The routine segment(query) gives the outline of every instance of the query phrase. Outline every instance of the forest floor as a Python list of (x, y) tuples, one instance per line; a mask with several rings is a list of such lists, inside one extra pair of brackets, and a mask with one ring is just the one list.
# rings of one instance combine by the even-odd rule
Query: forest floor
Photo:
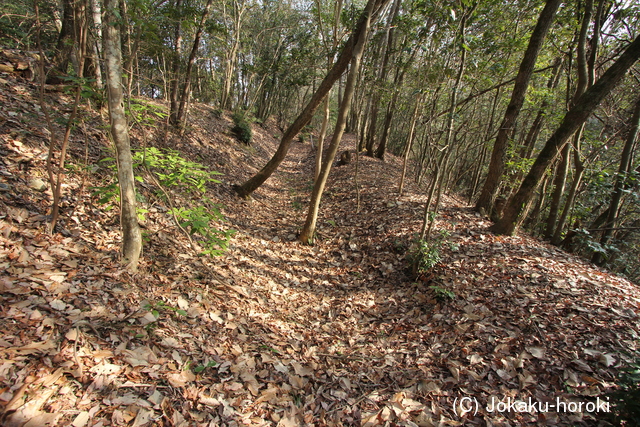
[[(149, 210), (143, 223), (146, 241), (139, 272), (133, 276), (120, 268), (118, 254), (120, 239), (117, 209), (108, 211), (98, 204), (89, 187), (103, 185), (111, 173), (98, 162), (107, 146), (104, 112), (85, 111), (85, 124), (72, 131), (68, 170), (59, 225), (52, 237), (45, 232), (51, 200), (44, 167), (50, 137), (37, 98), (37, 85), (5, 75), (0, 82), (0, 201), (0, 424), (7, 426), (231, 426), (252, 425), (307, 426), (604, 425), (606, 405), (594, 406), (615, 383), (624, 352), (638, 347), (640, 293), (637, 286), (526, 234), (515, 237), (496, 236), (487, 231), (490, 222), (454, 197), (446, 196), (434, 230), (442, 239), (442, 260), (428, 274), (412, 278), (406, 253), (421, 224), (426, 192), (409, 179), (403, 197), (396, 194), (402, 162), (391, 154), (383, 161), (360, 156), (358, 181), (361, 204), (356, 208), (355, 162), (334, 168), (322, 203), (316, 245), (303, 245), (295, 239), (304, 221), (312, 185), (314, 155), (309, 143), (295, 142), (284, 164), (248, 201), (238, 198), (231, 188), (256, 172), (276, 149), (280, 131), (273, 125), (254, 125), (254, 144), (247, 148), (231, 137), (231, 120), (208, 107), (195, 105), (185, 135), (164, 137), (160, 129), (132, 127), (133, 146), (170, 147), (223, 173), (220, 184), (209, 185), (206, 196), (223, 205), (221, 228), (237, 230), (226, 253), (218, 257), (194, 255), (160, 197), (147, 196), (142, 205)], [(49, 92), (45, 100), (55, 114), (69, 113), (70, 96)], [(539, 408), (511, 407), (509, 412), (492, 411), (494, 404), (530, 400)], [(342, 148), (354, 150), (355, 137), (346, 135)], [(172, 194), (177, 202), (189, 203), (185, 194)], [(95, 165), (88, 176), (79, 165)]]

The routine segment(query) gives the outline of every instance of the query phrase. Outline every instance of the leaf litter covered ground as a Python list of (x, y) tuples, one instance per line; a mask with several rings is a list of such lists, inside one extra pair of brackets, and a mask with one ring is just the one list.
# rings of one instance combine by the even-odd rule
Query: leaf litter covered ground
[[(512, 237), (494, 236), (486, 230), (490, 223), (454, 198), (447, 197), (435, 229), (448, 231), (442, 261), (428, 274), (414, 280), (408, 272), (407, 249), (419, 228), (426, 195), (410, 181), (403, 197), (396, 196), (401, 160), (389, 155), (384, 162), (361, 156), (359, 164), (361, 207), (357, 210), (353, 163), (334, 169), (321, 209), (317, 245), (305, 246), (295, 240), (307, 212), (314, 157), (310, 145), (296, 142), (278, 172), (247, 201), (238, 199), (230, 186), (251, 176), (275, 151), (279, 129), (271, 123), (254, 126), (255, 140), (252, 148), (239, 145), (230, 134), (231, 120), (207, 107), (197, 105), (184, 136), (169, 135), (167, 140), (158, 129), (133, 127), (133, 143), (171, 147), (225, 174), (220, 184), (210, 186), (206, 195), (222, 205), (228, 221), (218, 226), (237, 230), (224, 257), (196, 257), (160, 199), (147, 198), (146, 241), (139, 274), (129, 275), (118, 266), (119, 230), (117, 212), (104, 210), (87, 189), (108, 174), (104, 169), (86, 177), (80, 168), (67, 175), (60, 226), (52, 237), (44, 233), (51, 191), (37, 192), (37, 179), (43, 180), (48, 137), (31, 82), (0, 81), (3, 109), (0, 113), (0, 267), (1, 328), (0, 347), (0, 390), (3, 426), (193, 426), (276, 425), (285, 426), (603, 425), (603, 414), (580, 411), (487, 411), (494, 401), (591, 402), (613, 385), (624, 350), (637, 348), (640, 303), (636, 286), (527, 235)], [(98, 113), (87, 113), (87, 126), (76, 130), (71, 140), (71, 163), (97, 164), (107, 145)], [(61, 110), (70, 100), (54, 93), (47, 101)], [(437, 299), (432, 286), (452, 291), (454, 299)], [(458, 405), (467, 396), (479, 409), (464, 413)], [(342, 147), (354, 150), (354, 138), (347, 135)], [(187, 195), (174, 194), (177, 203)]]

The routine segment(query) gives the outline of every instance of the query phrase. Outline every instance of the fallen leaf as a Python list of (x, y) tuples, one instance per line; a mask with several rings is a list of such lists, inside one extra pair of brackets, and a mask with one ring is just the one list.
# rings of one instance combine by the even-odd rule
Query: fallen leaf
[(166, 375), (166, 377), (170, 384), (174, 387), (185, 387), (187, 383), (195, 381), (196, 377), (190, 370), (184, 370), (177, 373), (170, 373)]

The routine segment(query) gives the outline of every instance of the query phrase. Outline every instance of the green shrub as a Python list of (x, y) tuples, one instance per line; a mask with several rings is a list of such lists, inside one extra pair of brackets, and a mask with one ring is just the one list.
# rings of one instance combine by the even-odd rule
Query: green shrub
[(407, 258), (410, 262), (412, 266), (412, 272), (416, 276), (427, 272), (437, 265), (441, 260), (441, 255), (440, 251), (442, 244), (442, 239), (436, 239), (431, 241), (423, 240), (416, 240), (411, 246)]
[(251, 126), (245, 116), (242, 112), (238, 111), (233, 114), (232, 118), (234, 122), (234, 126), (232, 129), (233, 134), (235, 135), (238, 140), (247, 145), (250, 145), (252, 141), (252, 131)]
[(631, 355), (631, 361), (627, 362), (625, 367), (621, 370), (618, 383), (619, 389), (607, 396), (611, 399), (612, 410), (610, 416), (615, 425), (636, 426), (640, 426), (640, 353), (636, 353), (635, 355)]
[[(222, 221), (226, 218), (221, 214), (219, 206), (212, 204), (208, 198), (203, 197), (208, 183), (220, 183), (213, 177), (222, 174), (214, 171), (208, 171), (204, 165), (184, 159), (177, 151), (168, 149), (161, 150), (154, 147), (150, 147), (133, 151), (133, 157), (136, 181), (144, 183), (145, 172), (152, 174), (159, 185), (164, 188), (176, 187), (182, 191), (196, 197), (198, 205), (194, 207), (186, 206), (177, 206), (168, 211), (175, 216), (181, 226), (191, 235), (197, 238), (204, 247), (203, 254), (220, 255), (227, 249), (229, 241), (235, 230), (220, 230), (214, 227), (214, 221)], [(92, 188), (99, 203), (107, 205), (105, 210), (112, 209), (114, 204), (119, 203), (120, 196), (117, 178), (117, 168), (114, 158), (109, 157), (102, 160), (113, 173), (110, 181), (106, 186)], [(144, 220), (144, 215), (148, 213), (147, 209), (137, 207), (139, 220)], [(170, 194), (161, 189), (156, 194), (158, 198), (165, 200)], [(139, 202), (144, 203), (144, 198), (137, 192), (137, 198)]]
[(455, 299), (455, 293), (449, 289), (446, 288), (442, 286), (436, 285), (431, 285), (429, 288), (434, 292), (437, 300), (440, 301), (444, 301), (448, 300)]
[(229, 230), (225, 231), (215, 228), (212, 224), (213, 221), (225, 220), (217, 206), (209, 209), (203, 206), (198, 206), (193, 208), (188, 208), (180, 207), (172, 209), (170, 213), (176, 216), (180, 221), (180, 225), (186, 229), (192, 235), (198, 235), (201, 239), (201, 243), (205, 246), (201, 254), (219, 256), (225, 252), (228, 246), (231, 237), (235, 232), (235, 230)]

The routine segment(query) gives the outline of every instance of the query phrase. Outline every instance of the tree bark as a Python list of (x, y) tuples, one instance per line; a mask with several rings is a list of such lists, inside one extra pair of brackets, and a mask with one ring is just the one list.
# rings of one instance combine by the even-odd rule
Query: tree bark
[(372, 96), (371, 109), (370, 116), (371, 120), (367, 135), (366, 146), (368, 156), (373, 157), (377, 128), (377, 124), (381, 98), (381, 94), (384, 89), (388, 71), (388, 65), (393, 43), (393, 37), (395, 29), (392, 25), (398, 14), (400, 5), (400, 0), (395, 0), (393, 6), (391, 13), (387, 22), (386, 30), (384, 38), (380, 46), (382, 53), (382, 59), (377, 80), (377, 85), (374, 85)]
[(73, 48), (75, 41), (75, 21), (74, 0), (63, 0), (62, 2), (63, 10), (62, 25), (58, 37), (54, 61), (59, 72), (64, 75), (68, 74), (68, 67), (73, 55)]
[(511, 98), (498, 132), (491, 156), (488, 174), (476, 205), (477, 210), (483, 209), (489, 213), (498, 191), (504, 170), (509, 136), (524, 102), (527, 88), (539, 53), (547, 33), (552, 23), (561, 0), (547, 0), (544, 8), (533, 31), (518, 72)]
[(240, 5), (237, 0), (233, 0), (233, 39), (231, 42), (231, 47), (227, 53), (226, 51), (226, 60), (223, 83), (223, 88), (221, 98), (221, 109), (230, 109), (232, 106), (231, 98), (232, 94), (233, 80), (237, 70), (236, 70), (238, 62), (238, 53), (240, 49), (240, 32), (242, 28), (243, 20), (243, 16), (246, 11), (246, 6), (244, 3)]
[(406, 175), (408, 160), (413, 142), (415, 134), (416, 123), (421, 111), (422, 101), (422, 93), (416, 101), (413, 112), (409, 132), (403, 154), (403, 166), (398, 190), (399, 196), (402, 196), (403, 192)]
[[(322, 159), (324, 148), (324, 139), (325, 139), (330, 117), (330, 101), (331, 91), (329, 91), (325, 97), (323, 111), (323, 119), (319, 136), (316, 152), (314, 181), (317, 181), (321, 171), (322, 165)], [(327, 59), (328, 71), (330, 70), (333, 63), (333, 54), (338, 44), (338, 28), (340, 24), (340, 14), (342, 10), (342, 0), (338, 0), (334, 7), (333, 36), (331, 48), (327, 48)], [(320, 25), (322, 23), (321, 8), (321, 2), (316, 0), (316, 5), (318, 12), (318, 21)]]
[(567, 196), (563, 210), (553, 235), (550, 242), (555, 245), (560, 245), (562, 241), (562, 233), (568, 218), (569, 218), (569, 213), (573, 207), (582, 179), (585, 168), (580, 152), (582, 133), (585, 124), (576, 132), (574, 139), (574, 148), (573, 152), (574, 162), (574, 178), (569, 192)]
[(315, 170), (314, 181), (317, 181), (320, 175), (322, 166), (322, 159), (324, 148), (324, 139), (325, 139), (330, 117), (330, 90), (325, 98), (323, 110), (323, 119), (320, 132), (317, 143), (315, 165)]
[(175, 117), (176, 122), (172, 124), (180, 128), (184, 125), (186, 110), (185, 108), (191, 84), (191, 74), (201, 39), (203, 28), (209, 14), (213, 0), (208, 0), (204, 10), (198, 27), (194, 39), (193, 45), (188, 59), (186, 71), (184, 77), (184, 83), (180, 94), (177, 113)]
[[(390, 124), (392, 118), (404, 76), (404, 72), (412, 61), (408, 61), (403, 70), (396, 70), (392, 99), (388, 105), (382, 130), (382, 135), (375, 154), (376, 158), (383, 160), (385, 154)], [(394, 49), (395, 37), (395, 25), (400, 9), (401, 0), (396, 0), (394, 4), (389, 24), (390, 28), (388, 35), (387, 45), (382, 69), (384, 73), (381, 77), (381, 84), (386, 86), (388, 63)]]
[(118, 178), (120, 190), (121, 212), (121, 224), (123, 232), (122, 243), (122, 262), (132, 271), (136, 271), (142, 247), (142, 239), (136, 212), (135, 184), (127, 121), (125, 114), (123, 100), (122, 69), (122, 57), (120, 41), (119, 27), (113, 23), (117, 22), (117, 0), (104, 0), (105, 23), (103, 37), (108, 101), (112, 135), (117, 153), (118, 171)]
[[(556, 218), (553, 218), (553, 223), (550, 229), (551, 242), (556, 245), (560, 243), (562, 239), (562, 232), (575, 199), (584, 169), (580, 151), (582, 132), (584, 125), (582, 125), (579, 130), (574, 136), (573, 149), (575, 168), (574, 179), (562, 213), (556, 225)], [(578, 81), (576, 90), (572, 100), (572, 105), (578, 99), (593, 82), (590, 77), (586, 51), (587, 49), (587, 35), (591, 20), (593, 4), (593, 0), (587, 0), (585, 4), (585, 8), (580, 31), (577, 49), (577, 61)], [(571, 148), (566, 146), (564, 150), (568, 159)]]
[(179, 16), (175, 29), (175, 40), (173, 56), (173, 65), (170, 84), (170, 110), (169, 123), (173, 124), (177, 123), (177, 115), (179, 83), (179, 76), (182, 48), (182, 39), (181, 22), (182, 16), (180, 16), (181, 10), (182, 0), (176, 0), (175, 8)]
[[(304, 126), (308, 124), (316, 110), (333, 85), (343, 73), (347, 67), (353, 55), (354, 47), (366, 32), (366, 23), (369, 17), (363, 13), (356, 28), (348, 40), (335, 63), (323, 80), (307, 105), (284, 133), (278, 148), (272, 157), (260, 171), (241, 186), (235, 187), (236, 192), (242, 197), (248, 197), (268, 179), (284, 159), (294, 138)], [(387, 4), (389, 0), (369, 0), (366, 9), (372, 9), (371, 21), (373, 21), (381, 9)]]
[[(623, 193), (626, 176), (631, 169), (633, 151), (639, 131), (640, 125), (640, 97), (636, 103), (631, 123), (631, 128), (622, 152), (619, 169), (609, 207), (606, 224), (606, 228), (603, 232), (600, 242), (602, 246), (606, 246), (611, 240), (616, 223), (618, 219), (618, 215)], [(591, 261), (598, 265), (602, 265), (605, 260), (601, 253), (595, 253)]]
[(592, 86), (578, 99), (573, 107), (567, 113), (559, 126), (548, 140), (535, 161), (516, 194), (510, 199), (505, 209), (503, 216), (491, 229), (494, 233), (510, 235), (514, 234), (519, 224), (521, 214), (527, 202), (535, 191), (546, 169), (569, 139), (587, 119), (607, 95), (616, 87), (640, 56), (640, 36), (638, 36), (593, 86)]
[(372, 9), (375, 2), (370, 1), (363, 12), (363, 28), (353, 49), (351, 65), (346, 82), (342, 101), (338, 115), (335, 128), (325, 161), (322, 167), (321, 173), (314, 185), (306, 221), (301, 232), (300, 239), (303, 243), (312, 244), (314, 239), (319, 208), (321, 199), (332, 164), (344, 133), (347, 117), (350, 110), (352, 100), (360, 65), (361, 59), (368, 33), (371, 19)]
[(555, 176), (553, 183), (553, 189), (552, 198), (546, 225), (545, 237), (549, 239), (553, 237), (562, 199), (565, 189), (567, 176), (569, 168), (570, 145), (568, 143), (563, 149), (560, 155), (561, 157), (559, 162), (556, 167)]

